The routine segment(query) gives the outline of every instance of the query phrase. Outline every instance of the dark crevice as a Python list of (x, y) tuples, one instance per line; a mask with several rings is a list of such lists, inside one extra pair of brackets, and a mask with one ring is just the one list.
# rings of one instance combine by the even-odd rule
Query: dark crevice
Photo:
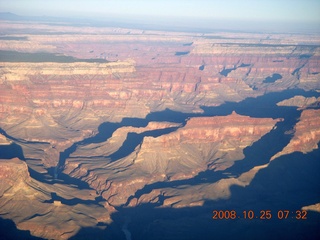
[(227, 69), (225, 68), (220, 72), (219, 73), (224, 76), (227, 77), (229, 73), (239, 68), (246, 67), (248, 67), (252, 65), (250, 64), (246, 64), (242, 63), (241, 65), (237, 66), (236, 66), (232, 68)]
[[(100, 230), (96, 228), (83, 228), (72, 239), (77, 239), (85, 237), (100, 236), (121, 239), (125, 239), (121, 228), (125, 217), (133, 218), (128, 227), (134, 239), (161, 239), (162, 233), (171, 234), (170, 230), (164, 225), (160, 225), (164, 228), (154, 228), (160, 224), (153, 225), (160, 219), (160, 223), (175, 221), (177, 238), (184, 239), (186, 235), (191, 239), (196, 239), (201, 235), (201, 239), (211, 239), (213, 235), (222, 237), (229, 233), (232, 226), (236, 229), (243, 227), (244, 222), (228, 221), (212, 222), (212, 208), (237, 209), (239, 212), (255, 208), (250, 205), (245, 206), (241, 205), (250, 199), (256, 203), (255, 210), (268, 209), (299, 209), (304, 205), (313, 204), (319, 193), (319, 181), (319, 176), (317, 172), (319, 168), (319, 163), (313, 159), (319, 159), (319, 149), (306, 155), (299, 153), (295, 153), (281, 157), (270, 164), (268, 168), (259, 172), (249, 186), (245, 188), (236, 186), (231, 188), (231, 197), (228, 201), (224, 200), (218, 201), (206, 201), (202, 207), (173, 209), (169, 208), (159, 208), (169, 196), (160, 195), (157, 202), (145, 204), (131, 208), (125, 206), (117, 207), (117, 212), (112, 215), (113, 223), (107, 226), (107, 230)], [(113, 132), (122, 126), (146, 127), (150, 121), (166, 121), (180, 123), (182, 127), (190, 117), (215, 116), (223, 116), (228, 115), (235, 110), (238, 114), (260, 118), (283, 118), (284, 120), (277, 123), (277, 127), (249, 147), (244, 150), (245, 158), (224, 171), (207, 170), (190, 179), (167, 182), (159, 182), (147, 185), (142, 189), (137, 191), (128, 201), (134, 197), (139, 197), (155, 189), (168, 187), (175, 188), (185, 185), (195, 185), (203, 183), (213, 183), (229, 177), (226, 173), (237, 176), (247, 171), (253, 167), (267, 163), (271, 157), (285, 146), (290, 140), (292, 136), (286, 133), (293, 129), (301, 112), (294, 107), (280, 107), (275, 104), (296, 95), (302, 95), (306, 97), (319, 97), (319, 92), (306, 92), (295, 88), (281, 92), (275, 93), (269, 93), (263, 96), (255, 98), (248, 98), (238, 103), (229, 102), (217, 107), (202, 107), (205, 113), (183, 113), (170, 110), (151, 113), (144, 119), (128, 118), (119, 123), (104, 123), (100, 125), (97, 135), (76, 143), (60, 155), (60, 168), (64, 167), (65, 160), (76, 150), (77, 146), (104, 141), (111, 137)], [(123, 148), (132, 144), (137, 146), (145, 136), (159, 136), (177, 130), (173, 128), (148, 131), (140, 134), (129, 134), (127, 139), (124, 143)], [(52, 192), (51, 199), (46, 202), (59, 201), (63, 204), (73, 206), (80, 203), (87, 204), (99, 204), (101, 197), (94, 200), (84, 200), (76, 198), (65, 199)], [(311, 221), (306, 226), (310, 227), (309, 234), (314, 234), (315, 230), (312, 224), (312, 219), (319, 219), (319, 214), (309, 213)], [(194, 219), (190, 228), (184, 228), (184, 219), (190, 220)], [(262, 225), (252, 220), (250, 225), (260, 230)], [(288, 225), (281, 225), (292, 223), (292, 221), (282, 221), (280, 225), (287, 229)], [(62, 180), (66, 184), (72, 184), (73, 178)], [(268, 223), (278, 226), (280, 222), (275, 219)], [(113, 155), (115, 161), (122, 156), (119, 150), (118, 155)], [(287, 193), (285, 195), (273, 195), (274, 191)], [(303, 222), (295, 222), (301, 224), (291, 232), (296, 233)], [(268, 191), (261, 191), (261, 184), (265, 185)], [(297, 196), (297, 189), (307, 189)], [(297, 188), (295, 178), (301, 179)], [(4, 146), (0, 146), (0, 153), (5, 153), (2, 150)], [(288, 201), (291, 196), (295, 201)], [(64, 178), (61, 172), (59, 178)], [(79, 186), (84, 183), (79, 180)], [(276, 205), (270, 206), (270, 201)], [(304, 160), (308, 160), (308, 164), (305, 164)], [(269, 201), (263, 202), (264, 198)], [(268, 236), (273, 236), (271, 232)], [(253, 234), (249, 236), (258, 236)], [(164, 229), (161, 233), (160, 229)]]
[(30, 240), (44, 240), (44, 238), (36, 237), (31, 235), (30, 232), (31, 231), (21, 230), (17, 229), (16, 225), (15, 224), (12, 220), (6, 219), (2, 219), (0, 214), (0, 236), (1, 240), (15, 240), (19, 239)]
[(294, 70), (294, 71), (290, 74), (294, 76), (295, 75), (296, 75), (298, 80), (300, 80), (300, 71), (307, 63), (307, 61), (304, 63), (299, 67)]
[(175, 55), (176, 56), (188, 55), (190, 52), (188, 51), (184, 51), (186, 52), (176, 52)]
[(77, 198), (66, 199), (57, 195), (55, 192), (52, 192), (51, 195), (51, 199), (49, 200), (44, 201), (44, 203), (54, 203), (54, 201), (57, 201), (61, 203), (62, 204), (70, 206), (74, 206), (78, 204), (91, 205), (99, 205), (99, 202), (104, 201), (106, 201), (100, 196), (97, 197), (93, 200), (85, 200)]
[[(154, 203), (145, 203), (132, 207), (123, 206), (117, 208), (117, 212), (111, 215), (113, 222), (104, 230), (93, 228), (82, 228), (72, 239), (86, 238), (105, 239), (126, 239), (122, 229), (125, 224), (133, 239), (157, 240), (164, 239), (187, 239), (196, 240), (200, 238), (205, 240), (216, 239), (260, 239), (264, 240), (275, 239), (300, 239), (317, 240), (320, 234), (319, 224), (320, 216), (319, 212), (308, 211), (306, 220), (296, 219), (296, 211), (303, 207), (317, 203), (320, 192), (320, 177), (318, 173), (320, 166), (320, 143), (317, 149), (307, 154), (296, 152), (282, 157), (270, 163), (268, 167), (260, 170), (255, 176), (248, 186), (244, 187), (236, 185), (230, 186), (230, 196), (226, 199), (206, 200), (202, 206), (173, 208), (169, 207), (159, 207), (168, 196), (159, 195), (159, 201)], [(212, 219), (214, 210), (235, 211), (237, 217), (233, 219)], [(271, 219), (260, 219), (262, 210), (268, 210), (272, 214)], [(284, 210), (290, 211), (287, 219), (279, 219), (277, 213)], [(251, 211), (255, 214), (253, 219), (244, 218), (243, 211)]]
[(263, 82), (264, 83), (273, 83), (277, 81), (278, 80), (282, 79), (282, 75), (278, 74), (279, 73), (274, 73), (273, 75), (266, 78)]
[(176, 131), (179, 127), (171, 127), (173, 128), (160, 129), (148, 131), (139, 134), (135, 133), (128, 133), (127, 137), (122, 146), (114, 153), (107, 157), (113, 161), (116, 161), (129, 155), (134, 151), (137, 146), (141, 145), (142, 141), (143, 141), (144, 137), (156, 137)]
[[(244, 159), (235, 162), (233, 166), (223, 171), (207, 170), (190, 179), (180, 180), (161, 182), (157, 182), (146, 186), (135, 193), (135, 195), (130, 198), (127, 203), (133, 198), (139, 199), (142, 195), (149, 193), (154, 189), (173, 188), (183, 185), (197, 185), (205, 183), (214, 183), (222, 179), (226, 179), (230, 175), (237, 177), (253, 168), (254, 167), (268, 163), (271, 157), (280, 151), (289, 143), (291, 136), (285, 133), (290, 130), (292, 130), (297, 122), (301, 112), (291, 108), (291, 111), (286, 111), (278, 117), (284, 117), (284, 121), (277, 123), (275, 128), (256, 142), (243, 150), (245, 157)], [(274, 139), (277, 139), (276, 145)]]
[[(289, 109), (296, 109), (291, 107), (277, 107), (276, 104), (281, 101), (292, 97), (296, 95), (302, 95), (306, 97), (319, 96), (320, 94), (312, 91), (308, 92), (297, 89), (289, 89), (291, 90), (286, 90), (279, 93), (269, 93), (256, 98), (248, 98), (238, 103), (234, 102), (228, 102), (217, 107), (202, 107), (204, 113), (185, 113), (174, 111), (167, 109), (165, 111), (149, 113), (145, 119), (133, 118), (125, 118), (119, 123), (111, 123), (107, 122), (100, 125), (98, 129), (98, 133), (96, 135), (73, 144), (72, 146), (60, 154), (60, 160), (55, 172), (56, 177), (63, 169), (67, 158), (69, 158), (72, 153), (76, 151), (77, 147), (93, 143), (99, 143), (105, 141), (112, 136), (113, 132), (119, 128), (128, 126), (137, 127), (146, 127), (148, 123), (153, 121), (162, 122), (171, 122), (180, 123), (182, 127), (185, 125), (187, 120), (191, 117), (218, 116), (225, 116), (231, 114), (234, 110), (239, 114), (258, 118), (269, 117), (276, 118), (284, 116), (285, 111), (292, 111)], [(129, 139), (126, 140), (124, 147), (112, 156), (113, 161), (122, 157), (129, 155), (129, 152), (132, 152), (136, 146), (140, 144), (144, 136), (152, 136), (152, 134), (165, 134), (176, 130), (168, 128), (170, 129), (156, 130), (153, 132), (147, 132), (140, 134), (129, 134)], [(122, 150), (124, 150), (125, 146), (130, 146), (130, 151), (126, 150), (126, 154), (122, 153)]]

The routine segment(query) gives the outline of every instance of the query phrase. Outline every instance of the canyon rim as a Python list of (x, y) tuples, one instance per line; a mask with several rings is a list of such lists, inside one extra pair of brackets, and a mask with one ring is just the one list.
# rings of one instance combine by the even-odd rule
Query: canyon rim
[[(27, 21), (1, 18), (0, 46), (0, 235), (5, 239), (192, 239), (231, 238), (235, 236), (264, 239), (297, 236), (313, 239), (319, 234), (320, 214), (319, 144), (320, 136), (320, 39), (318, 34), (214, 31), (215, 32), (172, 31), (106, 26), (50, 21)], [(262, 217), (264, 211), (271, 211), (272, 219)], [(236, 211), (236, 218), (226, 216), (227, 211)], [(280, 218), (281, 211), (290, 211), (286, 219)], [(250, 211), (254, 212), (253, 219), (243, 214)], [(214, 216), (214, 211), (221, 212), (217, 220)]]

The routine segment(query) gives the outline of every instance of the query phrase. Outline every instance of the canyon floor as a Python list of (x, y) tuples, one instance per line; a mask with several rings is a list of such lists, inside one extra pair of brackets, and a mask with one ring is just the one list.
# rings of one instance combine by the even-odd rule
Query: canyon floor
[(1, 20), (0, 57), (0, 239), (245, 239), (316, 239), (320, 234), (320, 36), (315, 34), (222, 32), (202, 33), (121, 28), (97, 26), (87, 23), (42, 22)]

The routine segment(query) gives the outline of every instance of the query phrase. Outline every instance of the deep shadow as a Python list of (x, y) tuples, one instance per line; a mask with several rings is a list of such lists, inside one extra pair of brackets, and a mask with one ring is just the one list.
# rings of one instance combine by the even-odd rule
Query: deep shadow
[(89, 205), (90, 204), (99, 205), (99, 201), (103, 201), (104, 199), (100, 196), (95, 198), (95, 200), (85, 200), (77, 198), (67, 199), (64, 198), (59, 196), (54, 192), (51, 192), (51, 199), (49, 200), (45, 200), (44, 203), (52, 203), (55, 201), (60, 201), (62, 204), (70, 206), (74, 206), (78, 204), (82, 204), (87, 205), (85, 204)]
[(188, 51), (184, 52), (176, 52), (175, 55), (176, 56), (188, 55), (190, 52)]
[(12, 220), (4, 219), (0, 218), (0, 239), (3, 240), (17, 240), (21, 239), (26, 240), (41, 240), (44, 238), (35, 237), (30, 234), (30, 231), (18, 230), (15, 224)]
[(294, 70), (291, 74), (291, 75), (295, 76), (293, 75), (296, 75), (297, 79), (300, 80), (300, 71), (308, 62), (308, 58), (302, 65)]
[(312, 57), (314, 55), (312, 54), (301, 54), (299, 57), (299, 59), (308, 59)]
[(66, 159), (70, 157), (72, 153), (76, 151), (77, 147), (94, 143), (99, 143), (105, 141), (110, 138), (115, 131), (119, 128), (127, 126), (138, 127), (146, 127), (148, 123), (148, 119), (132, 118), (124, 118), (120, 123), (116, 123), (108, 122), (102, 123), (98, 128), (98, 133), (95, 135), (91, 137), (85, 139), (81, 141), (75, 143), (64, 151), (60, 153), (58, 166), (50, 171), (50, 172), (55, 178), (59, 178), (63, 177), (65, 178), (68, 176), (63, 176), (62, 172), (65, 164)]
[(69, 56), (59, 55), (51, 53), (42, 52), (36, 53), (27, 53), (23, 52), (11, 51), (0, 50), (0, 62), (30, 62), (37, 63), (48, 62), (65, 63), (86, 62), (93, 63), (97, 62), (101, 63), (105, 63), (110, 62), (104, 59), (79, 59)]
[(172, 127), (170, 128), (160, 129), (148, 131), (138, 134), (139, 133), (128, 133), (127, 137), (125, 141), (121, 147), (115, 152), (109, 156), (113, 162), (127, 156), (134, 151), (137, 146), (141, 144), (144, 138), (145, 137), (149, 136), (156, 137), (176, 131), (179, 127)]
[[(132, 208), (124, 207), (118, 208), (118, 212), (112, 215), (113, 223), (104, 230), (89, 228), (81, 229), (78, 234), (70, 239), (83, 239), (91, 234), (97, 239), (126, 239), (122, 229), (126, 219), (130, 219), (128, 227), (133, 239), (151, 240), (158, 239), (232, 239), (306, 239), (318, 239), (320, 232), (320, 213), (308, 211), (306, 220), (296, 219), (296, 211), (305, 206), (318, 203), (320, 195), (320, 178), (318, 172), (320, 168), (320, 149), (307, 154), (295, 153), (283, 156), (270, 163), (269, 167), (259, 171), (247, 187), (234, 186), (230, 187), (231, 194), (230, 198), (214, 201), (208, 199), (202, 207), (169, 208), (159, 208), (157, 203), (143, 204)], [(212, 220), (212, 210), (234, 210), (238, 213), (236, 219), (222, 219)], [(279, 219), (277, 215), (279, 210), (289, 210), (290, 214), (287, 219)], [(260, 219), (262, 210), (270, 210), (272, 214), (272, 219)], [(244, 218), (243, 211), (254, 210), (255, 216), (252, 220)]]
[(246, 64), (242, 63), (242, 64), (237, 67), (238, 66), (236, 66), (232, 68), (228, 68), (230, 69), (225, 68), (220, 72), (219, 73), (224, 76), (227, 77), (229, 73), (238, 68), (247, 67), (251, 65), (252, 64)]
[(232, 71), (236, 69), (236, 67), (227, 69), (225, 68), (220, 72), (219, 73), (224, 76), (227, 77), (228, 74)]
[(21, 146), (20, 146), (14, 142), (9, 145), (0, 145), (0, 159), (11, 159), (16, 157), (22, 160), (25, 160)]
[[(282, 117), (286, 118), (286, 112), (295, 111), (296, 108), (290, 107), (277, 107), (276, 103), (296, 95), (302, 95), (306, 97), (316, 96), (320, 96), (319, 93), (312, 91), (306, 92), (299, 89), (289, 89), (284, 91), (269, 93), (256, 98), (247, 98), (240, 102), (227, 102), (217, 107), (202, 107), (204, 113), (186, 113), (174, 111), (167, 109), (160, 112), (153, 112), (147, 115), (145, 119), (139, 118), (125, 118), (119, 123), (111, 123), (109, 122), (103, 123), (99, 126), (97, 134), (74, 144), (63, 152), (61, 152), (57, 168), (50, 172), (54, 175), (54, 178), (60, 178), (62, 172), (65, 164), (66, 159), (70, 157), (76, 150), (78, 146), (94, 143), (99, 143), (105, 141), (112, 136), (112, 135), (118, 128), (127, 126), (138, 127), (146, 127), (149, 122), (154, 121), (160, 122), (165, 121), (180, 123), (180, 128), (185, 125), (187, 120), (191, 117), (218, 116), (226, 116), (235, 110), (239, 114), (257, 118), (268, 117), (277, 118)], [(132, 133), (124, 144), (129, 144), (136, 146), (141, 142), (141, 135)], [(134, 148), (131, 147), (129, 152), (126, 148), (126, 155), (119, 152), (112, 156), (112, 160), (115, 161), (124, 156), (128, 155), (130, 151), (132, 152)], [(289, 118), (295, 118), (292, 114)], [(106, 158), (110, 158), (110, 156), (106, 156)], [(134, 138), (135, 135), (138, 138)]]
[[(302, 193), (307, 197), (294, 196), (299, 190), (282, 196), (280, 187), (273, 183), (281, 182), (285, 187), (288, 181), (295, 181), (294, 177), (287, 179), (276, 176), (271, 183), (262, 179), (273, 175), (268, 171), (261, 175), (257, 174), (255, 180), (247, 188), (231, 187), (231, 199), (218, 201), (206, 201), (205, 205), (201, 207), (176, 209), (170, 208), (158, 208), (167, 197), (159, 196), (159, 202), (146, 204), (132, 208), (124, 206), (117, 208), (118, 212), (112, 215), (113, 222), (105, 231), (95, 228), (83, 228), (73, 239), (84, 239), (91, 234), (98, 239), (124, 239), (124, 234), (121, 228), (128, 217), (132, 220), (128, 225), (133, 239), (200, 239), (212, 239), (212, 235), (216, 238), (234, 238), (238, 234), (245, 239), (256, 239), (260, 234), (262, 239), (269, 237), (276, 237), (275, 233), (282, 235), (289, 232), (279, 232), (280, 226), (286, 230), (293, 221), (276, 223), (256, 220), (250, 221), (241, 219), (214, 221), (210, 218), (213, 209), (227, 209), (246, 210), (266, 208), (279, 209), (285, 205), (293, 207), (315, 201), (314, 199), (319, 199), (319, 195), (312, 192), (308, 186), (300, 185), (301, 189), (308, 189)], [(237, 176), (242, 173), (257, 165), (266, 163), (271, 156), (288, 143), (291, 136), (284, 133), (292, 128), (300, 115), (300, 111), (293, 107), (277, 107), (275, 103), (299, 94), (307, 97), (320, 95), (315, 92), (305, 92), (301, 90), (292, 89), (278, 93), (272, 93), (256, 98), (248, 98), (238, 103), (229, 102), (217, 107), (203, 107), (204, 113), (184, 113), (167, 110), (155, 113), (151, 113), (144, 119), (128, 118), (119, 123), (105, 123), (100, 125), (98, 134), (75, 144), (61, 154), (60, 159), (63, 167), (65, 159), (70, 156), (77, 146), (104, 141), (108, 139), (117, 128), (125, 126), (145, 127), (151, 121), (168, 121), (180, 123), (183, 127), (189, 117), (214, 116), (224, 116), (230, 114), (234, 109), (239, 114), (255, 117), (285, 118), (283, 122), (279, 122), (276, 128), (244, 151), (246, 158), (237, 162), (230, 168), (225, 171), (206, 171), (191, 179), (151, 184), (136, 192), (137, 197), (149, 192), (153, 189), (168, 187), (173, 188), (185, 185), (196, 185), (202, 183), (213, 183), (229, 176), (223, 173), (230, 172)], [(287, 155), (301, 160), (299, 156), (303, 156), (303, 161), (299, 161), (295, 166), (302, 171), (305, 167), (306, 159), (311, 158), (319, 159), (319, 149), (313, 153), (305, 155)], [(314, 233), (314, 222), (306, 221), (306, 226), (299, 222), (293, 225), (293, 233), (301, 234), (300, 230), (308, 229), (309, 233)], [(313, 160), (309, 168), (305, 169), (306, 172), (320, 168)], [(60, 199), (67, 204), (76, 204), (77, 199), (66, 200)], [(266, 226), (274, 227), (278, 230), (265, 233)], [(319, 215), (310, 213), (310, 217), (318, 223)], [(282, 171), (291, 171), (290, 164), (282, 166)], [(296, 205), (290, 205), (287, 201), (297, 198)], [(313, 172), (303, 175), (303, 177), (314, 176)], [(318, 179), (313, 179), (313, 185), (319, 183)], [(265, 196), (267, 186), (270, 196)], [(155, 134), (155, 132), (149, 131), (144, 134)], [(60, 201), (58, 196), (53, 196), (52, 202), (54, 198)], [(70, 178), (63, 183), (69, 183)], [(160, 136), (166, 132), (159, 132)], [(255, 232), (251, 232), (253, 228)]]
[[(231, 186), (231, 198), (226, 200), (212, 201), (206, 201), (203, 207), (172, 209), (174, 208), (159, 208), (167, 197), (159, 196), (159, 202), (149, 204), (145, 204), (132, 208), (124, 206), (116, 208), (119, 212), (112, 215), (113, 223), (104, 231), (96, 229), (90, 229), (100, 239), (106, 239), (102, 236), (107, 236), (111, 239), (126, 239), (122, 228), (127, 218), (131, 219), (128, 227), (133, 239), (236, 239), (317, 239), (319, 232), (320, 214), (308, 211), (308, 220), (297, 220), (292, 213), (304, 206), (317, 203), (319, 198), (320, 180), (318, 175), (320, 154), (318, 149), (308, 154), (296, 153), (284, 156), (272, 162), (268, 168), (261, 170), (248, 187)], [(249, 170), (255, 166), (267, 163), (271, 157), (285, 146), (290, 140), (292, 136), (285, 133), (294, 127), (301, 112), (292, 107), (275, 107), (275, 103), (298, 94), (309, 95), (297, 89), (280, 93), (274, 93), (254, 99), (247, 99), (239, 103), (227, 103), (222, 106), (214, 108), (203, 108), (206, 112), (201, 116), (220, 114), (228, 114), (235, 109), (240, 114), (256, 117), (271, 117), (276, 118), (281, 117), (285, 120), (278, 123), (276, 128), (249, 147), (244, 150), (245, 159), (237, 162), (230, 168), (224, 171), (206, 171), (191, 179), (157, 183), (151, 184), (136, 192), (135, 197), (139, 197), (158, 188), (173, 188), (185, 185), (197, 185), (201, 183), (213, 183), (229, 176), (223, 173), (230, 172), (237, 176)], [(252, 219), (241, 219), (230, 220), (211, 220), (213, 209), (222, 210), (235, 210), (240, 214), (244, 211), (252, 210), (259, 215), (261, 210), (271, 210), (274, 217), (270, 220)], [(168, 110), (164, 113), (150, 113), (146, 119), (159, 119), (166, 120), (168, 116), (178, 122), (193, 114), (177, 114), (173, 111)], [(277, 211), (289, 209), (291, 213), (290, 219), (277, 220)], [(82, 233), (86, 234), (88, 229), (82, 229), (73, 239), (80, 237)], [(127, 203), (134, 197), (132, 196)]]
[(273, 83), (277, 81), (278, 80), (282, 79), (282, 75), (281, 75), (277, 73), (273, 74), (273, 75), (266, 78), (263, 82), (264, 83)]
[[(285, 133), (293, 129), (300, 116), (300, 111), (298, 111), (294, 108), (291, 108), (286, 111), (282, 111), (278, 117), (283, 116), (285, 121), (278, 122), (273, 130), (263, 136), (257, 141), (243, 150), (245, 157), (244, 159), (235, 162), (233, 166), (224, 171), (220, 171), (208, 170), (201, 172), (193, 178), (180, 180), (160, 182), (153, 183), (145, 186), (134, 194), (136, 195), (129, 197), (127, 204), (134, 198), (140, 198), (143, 194), (150, 193), (153, 189), (170, 188), (175, 188), (182, 185), (197, 185), (200, 183), (213, 183), (219, 181), (219, 180), (228, 178), (228, 176), (225, 172), (234, 176), (239, 176), (243, 173), (248, 171), (258, 165), (262, 165), (268, 163), (270, 158), (284, 148), (289, 142), (291, 138), (291, 135)], [(278, 142), (274, 142), (276, 138)]]

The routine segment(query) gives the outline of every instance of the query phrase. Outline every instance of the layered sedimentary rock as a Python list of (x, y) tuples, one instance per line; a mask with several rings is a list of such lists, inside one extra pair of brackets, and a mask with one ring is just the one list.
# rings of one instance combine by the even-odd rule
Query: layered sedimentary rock
[[(29, 174), (27, 164), (16, 158), (9, 160), (0, 160), (1, 167), (0, 170), (0, 178), (1, 182), (0, 189), (0, 217), (11, 219), (16, 223), (18, 229), (25, 230), (30, 230), (32, 235), (38, 236), (47, 239), (68, 239), (73, 235), (82, 227), (95, 227), (99, 222), (104, 223), (110, 223), (109, 213), (103, 207), (97, 204), (94, 206), (85, 206), (90, 202), (95, 202), (96, 193), (91, 190), (80, 190), (73, 187), (57, 184), (45, 184), (31, 178)], [(54, 195), (60, 197), (54, 200)]]
[(295, 127), (295, 131), (293, 137), (287, 146), (280, 152), (273, 156), (271, 160), (286, 154), (289, 154), (296, 151), (306, 153), (318, 148), (318, 144), (320, 140), (320, 109), (315, 110), (311, 109), (309, 110), (304, 110), (301, 115), (300, 120)]
[(303, 207), (302, 210), (313, 211), (320, 212), (320, 203), (317, 203), (317, 204), (306, 206)]
[(253, 168), (237, 177), (231, 175), (227, 175), (222, 179), (214, 183), (200, 183), (193, 185), (182, 185), (178, 187), (166, 187), (155, 189), (148, 193), (142, 194), (141, 196), (137, 197), (131, 199), (128, 205), (133, 206), (147, 203), (152, 202), (158, 202), (160, 197), (164, 198), (163, 204), (160, 206), (165, 208), (168, 207), (178, 208), (189, 207), (203, 206), (206, 201), (210, 200), (214, 200), (229, 199), (231, 196), (231, 192), (230, 188), (233, 186), (239, 186), (243, 187), (248, 186), (258, 171), (268, 166), (268, 164), (259, 166)]
[(134, 151), (127, 156), (110, 162), (105, 159), (83, 159), (82, 161), (80, 156), (73, 158), (67, 159), (64, 172), (87, 182), (103, 196), (111, 205), (118, 206), (124, 204), (128, 201), (129, 197), (133, 196), (136, 191), (153, 182), (172, 181), (180, 179), (188, 179), (194, 177), (200, 172), (208, 169), (223, 170), (233, 165), (234, 161), (240, 160), (244, 157), (243, 153), (243, 149), (259, 139), (262, 136), (271, 130), (279, 119), (275, 120), (271, 119), (256, 119), (232, 113), (230, 116), (220, 117), (191, 118), (185, 126), (171, 133), (155, 137), (145, 137), (140, 145), (138, 145)]
[[(200, 111), (199, 106), (203, 105), (212, 106), (219, 105), (226, 101), (240, 101), (247, 97), (253, 97), (269, 91), (278, 91), (292, 87), (301, 87), (305, 89), (319, 88), (319, 40), (313, 36), (304, 37), (299, 35), (243, 34), (224, 33), (203, 35), (191, 33), (178, 34), (173, 32), (163, 32), (122, 29), (103, 28), (60, 26), (37, 25), (33, 23), (24, 24), (3, 22), (3, 32), (21, 39), (19, 40), (0, 40), (3, 51), (8, 49), (8, 45), (12, 44), (10, 50), (27, 52), (31, 54), (44, 49), (33, 49), (40, 45), (50, 45), (52, 49), (45, 52), (85, 59), (94, 59), (98, 58), (116, 62), (104, 63), (7, 63), (5, 59), (1, 59), (1, 115), (14, 122), (25, 120), (29, 117), (38, 118), (37, 114), (47, 113), (48, 117), (79, 130), (84, 130), (84, 126), (93, 130), (103, 121), (119, 121), (124, 117), (143, 117), (151, 111), (159, 111), (168, 108), (180, 111)], [(276, 73), (283, 77), (272, 83), (264, 83), (265, 79)], [(15, 47), (14, 42), (21, 46), (35, 45), (28, 50)], [(28, 34), (23, 29), (32, 27), (37, 34)], [(77, 31), (78, 34), (64, 34), (62, 39), (58, 32), (72, 33)], [(16, 34), (12, 35), (11, 27), (15, 28)], [(18, 115), (25, 116), (21, 119), (17, 119)], [(5, 130), (12, 129), (6, 124)], [(27, 136), (17, 136), (22, 139)]]
[[(96, 63), (2, 63), (1, 76), (2, 83), (0, 105), (1, 126), (6, 130), (8, 134), (22, 140), (49, 144), (44, 148), (38, 144), (42, 157), (30, 152), (25, 144), (20, 145), (25, 148), (26, 158), (43, 159), (43, 164), (48, 167), (57, 165), (59, 153), (76, 142), (90, 136), (100, 123), (109, 118), (114, 108), (123, 112), (130, 93), (110, 86), (122, 83), (116, 80), (108, 80), (104, 79), (118, 73), (130, 73), (135, 71), (131, 61), (126, 62)], [(114, 117), (121, 118), (120, 113)], [(92, 78), (97, 78), (94, 84)]]
[(319, 106), (320, 104), (320, 98), (316, 98), (314, 97), (308, 98), (301, 96), (295, 96), (295, 97), (285, 100), (282, 101), (276, 104), (279, 106), (295, 106), (300, 108), (315, 107)]
[(0, 145), (9, 145), (11, 143), (6, 137), (1, 134), (0, 135)]
[(136, 71), (131, 60), (126, 62), (120, 62), (98, 63), (87, 63), (83, 62), (73, 63), (26, 63), (22, 62), (14, 63), (7, 63), (9, 62), (2, 63), (1, 73), (1, 78), (2, 82), (21, 81), (31, 80), (33, 78), (30, 76), (36, 76), (40, 78), (53, 77), (58, 78), (62, 76), (66, 78), (72, 76), (72, 79), (78, 78), (80, 80), (84, 74), (87, 78), (92, 78), (101, 75), (109, 75), (119, 73), (127, 73)]
[[(30, 230), (32, 235), (53, 239), (66, 239), (74, 235), (82, 227), (104, 226), (110, 222), (110, 214), (118, 211), (121, 206), (136, 206), (140, 204), (155, 203), (163, 207), (188, 207), (205, 205), (205, 199), (213, 200), (229, 198), (231, 185), (248, 186), (259, 170), (269, 165), (257, 166), (237, 176), (228, 175), (226, 170), (244, 158), (244, 150), (272, 130), (280, 119), (247, 117), (234, 113), (227, 116), (205, 117), (193, 117), (187, 120), (160, 122), (156, 119), (149, 121), (147, 116), (151, 113), (168, 109), (186, 113), (199, 114), (203, 112), (202, 106), (218, 106), (227, 102), (239, 102), (249, 97), (256, 97), (271, 92), (277, 92), (288, 89), (320, 90), (320, 43), (318, 35), (288, 34), (272, 34), (218, 33), (206, 34), (139, 30), (135, 29), (85, 27), (15, 22), (1, 22), (0, 57), (0, 128), (4, 130), (0, 138), (0, 148), (15, 145), (25, 162), (17, 159), (0, 161), (0, 216), (14, 221), (19, 229)], [(308, 152), (315, 148), (319, 140), (319, 110), (304, 110), (296, 127), (292, 141), (273, 158), (296, 151)], [(210, 182), (170, 187), (175, 181), (192, 181), (202, 172), (207, 170), (214, 174), (224, 173), (226, 177)], [(297, 106), (303, 108), (318, 108), (319, 99), (296, 97), (278, 104), (282, 106)], [(80, 189), (54, 177), (62, 178), (64, 173), (89, 184), (92, 189)], [(107, 136), (96, 142), (89, 140), (100, 134), (99, 126), (105, 122), (110, 123)], [(142, 119), (146, 121), (139, 127), (133, 127)], [(100, 197), (103, 202), (99, 203), (96, 197)]]
[[(68, 62), (64, 63), (52, 62), (6, 62), (6, 59), (1, 59), (1, 91), (0, 106), (1, 126), (10, 135), (23, 140), (50, 143), (50, 148), (40, 148), (39, 152), (48, 152), (49, 157), (27, 155), (26, 158), (42, 159), (45, 167), (57, 165), (59, 153), (75, 142), (95, 133), (101, 123), (107, 121), (119, 121), (126, 117), (144, 117), (150, 112), (163, 110), (167, 108), (179, 111), (192, 112), (201, 112), (200, 106), (216, 106), (228, 101), (240, 101), (248, 97), (254, 97), (269, 91), (278, 91), (292, 87), (301, 87), (305, 89), (319, 88), (319, 58), (318, 39), (312, 37), (304, 38), (300, 36), (256, 34), (254, 35), (242, 34), (238, 36), (228, 33), (202, 35), (189, 33), (182, 36), (176, 33), (133, 30), (97, 29), (102, 35), (93, 34), (95, 28), (85, 28), (81, 29), (65, 26), (33, 26), (36, 32), (46, 28), (51, 31), (50, 35), (21, 33), (14, 35), (22, 40), (1, 40), (3, 50), (7, 50), (7, 44), (17, 42), (21, 46), (32, 44), (48, 45), (53, 46), (49, 53), (57, 53), (61, 57), (69, 55), (80, 59), (96, 59), (112, 61), (108, 63)], [(63, 42), (59, 34), (54, 35), (54, 31), (59, 32), (77, 30), (82, 34), (72, 35), (64, 34)], [(283, 78), (267, 84), (265, 79), (276, 73)], [(34, 59), (36, 50), (29, 48), (29, 60)], [(23, 30), (22, 23), (13, 23), (18, 32)], [(3, 27), (9, 31), (10, 24), (5, 22)], [(15, 52), (23, 49), (10, 47)]]
[(181, 124), (176, 123), (164, 122), (149, 122), (146, 127), (120, 127), (113, 132), (112, 136), (105, 141), (97, 143), (93, 143), (84, 145), (78, 147), (76, 151), (71, 154), (70, 157), (75, 158), (88, 158), (99, 157), (107, 161), (108, 156), (117, 151), (119, 151), (119, 149), (123, 144), (127, 138), (129, 133), (133, 133), (137, 134), (166, 129), (175, 128), (180, 126)]

